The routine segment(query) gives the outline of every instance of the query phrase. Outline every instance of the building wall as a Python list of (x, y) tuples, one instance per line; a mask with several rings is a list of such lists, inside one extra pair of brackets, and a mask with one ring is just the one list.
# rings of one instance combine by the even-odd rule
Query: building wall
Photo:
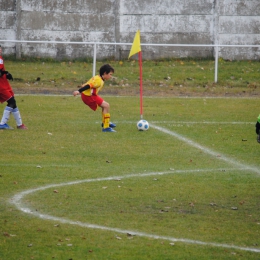
[[(222, 2), (219, 6), (219, 28), (218, 30), (219, 44), (225, 44), (232, 45), (230, 44), (249, 45), (260, 45), (260, 0), (222, 0)], [(236, 58), (241, 59), (260, 59), (260, 48), (238, 48), (230, 50), (230, 48), (221, 48), (221, 55), (230, 59)]]
[[(245, 44), (260, 45), (260, 0), (202, 0), (198, 1), (190, 0), (134, 0), (130, 1), (122, 0), (40, 0), (36, 1), (26, 0), (0, 0), (0, 40), (47, 41), (131, 43), (137, 30), (141, 30), (141, 43), (178, 44)], [(65, 44), (43, 43), (39, 44), (31, 43), (9, 43), (2, 43), (5, 47), (5, 53), (15, 53), (18, 57), (22, 55), (45, 57), (50, 57), (58, 59), (66, 58), (93, 57), (93, 46), (85, 44)], [(214, 47), (172, 47), (142, 46), (143, 55), (144, 59), (179, 57), (214, 57)], [(255, 47), (249, 48), (239, 48), (221, 47), (219, 54), (225, 59), (260, 59), (260, 48)], [(127, 45), (120, 46), (116, 45), (97, 45), (97, 58), (115, 57), (120, 59), (127, 58), (131, 46)]]

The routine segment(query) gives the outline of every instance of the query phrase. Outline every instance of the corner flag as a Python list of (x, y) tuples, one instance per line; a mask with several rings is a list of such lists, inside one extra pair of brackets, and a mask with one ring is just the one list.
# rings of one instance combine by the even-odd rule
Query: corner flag
[(143, 94), (142, 77), (142, 56), (140, 40), (140, 31), (139, 29), (136, 33), (131, 49), (129, 55), (128, 59), (135, 54), (138, 53), (139, 62), (140, 78), (140, 112), (141, 120), (143, 117)]
[(128, 59), (129, 58), (135, 54), (140, 52), (141, 51), (140, 36), (140, 31), (139, 29), (136, 33), (132, 46), (130, 51), (129, 55)]

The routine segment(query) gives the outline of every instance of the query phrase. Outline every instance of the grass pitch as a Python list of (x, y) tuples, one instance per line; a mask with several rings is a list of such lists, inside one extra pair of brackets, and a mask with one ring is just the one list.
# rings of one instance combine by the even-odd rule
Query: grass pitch
[[(227, 97), (232, 96), (236, 96), (240, 97), (251, 96), (258, 97), (260, 93), (259, 73), (260, 71), (259, 61), (226, 61), (219, 58), (218, 69), (218, 83), (214, 82), (215, 61), (208, 59), (203, 60), (185, 59), (170, 59), (172, 60), (150, 61), (143, 61), (142, 72), (143, 70), (143, 87), (144, 95), (149, 96), (215, 96)], [(80, 61), (47, 61), (39, 58), (34, 60), (5, 60), (5, 66), (12, 74), (15, 80), (11, 83), (17, 93), (44, 93), (69, 94), (80, 85), (88, 80), (92, 75), (92, 63)], [(126, 60), (120, 61), (111, 60), (107, 61), (98, 61), (96, 65), (96, 73), (98, 73), (100, 67), (105, 63), (109, 63), (115, 68), (115, 73), (113, 78), (102, 91), (103, 94), (112, 95), (136, 96), (139, 92), (139, 64), (134, 60)]]
[[(92, 111), (85, 106), (80, 99), (69, 96), (16, 96), (23, 120), (30, 130), (0, 131), (1, 138), (0, 177), (1, 193), (0, 259), (194, 259), (258, 259), (260, 252), (260, 238), (259, 145), (256, 141), (255, 124), (259, 111), (259, 100), (251, 98), (144, 98), (144, 118), (152, 125), (147, 132), (137, 132), (136, 123), (139, 119), (139, 97), (104, 97), (111, 105), (111, 120), (117, 124), (117, 133), (102, 133), (100, 123), (101, 113)], [(25, 191), (32, 191), (23, 195), (17, 204), (13, 204), (15, 196)], [(13, 117), (9, 123), (15, 127)]]

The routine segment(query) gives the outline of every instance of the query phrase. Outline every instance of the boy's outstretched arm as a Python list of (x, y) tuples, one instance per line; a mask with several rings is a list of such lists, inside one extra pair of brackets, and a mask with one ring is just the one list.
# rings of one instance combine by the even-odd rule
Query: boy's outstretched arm
[(82, 87), (78, 90), (73, 92), (74, 97), (75, 96), (90, 88), (90, 86), (88, 85), (86, 85)]

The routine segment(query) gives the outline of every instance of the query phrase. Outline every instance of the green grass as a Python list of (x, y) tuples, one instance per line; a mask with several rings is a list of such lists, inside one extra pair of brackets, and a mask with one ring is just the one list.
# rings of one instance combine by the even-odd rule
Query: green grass
[[(259, 100), (255, 98), (198, 98), (144, 97), (144, 118), (150, 122), (151, 128), (146, 132), (137, 132), (136, 123), (139, 118), (139, 97), (120, 97), (104, 96), (111, 105), (111, 120), (117, 124), (117, 133), (102, 133), (100, 125), (101, 113), (92, 111), (85, 106), (80, 99), (69, 96), (40, 96), (24, 95), (16, 97), (23, 119), (29, 130), (0, 131), (1, 138), (0, 175), (0, 259), (166, 259), (258, 259), (260, 253), (212, 245), (201, 245), (176, 241), (171, 246), (170, 241), (161, 237), (167, 237), (259, 249), (260, 214), (259, 169), (259, 145), (256, 141), (255, 124), (259, 111)], [(52, 220), (42, 219), (33, 214), (49, 215), (71, 221), (98, 225), (110, 228), (140, 232), (159, 237), (133, 236), (111, 230), (95, 229)], [(64, 182), (64, 186), (54, 186), (30, 193), (22, 199), (22, 206), (30, 208), (32, 215), (19, 210), (10, 200), (19, 192)], [(155, 129), (152, 124), (171, 131), (172, 135)], [(189, 144), (189, 140), (201, 145), (201, 149)], [(9, 122), (12, 127), (16, 126), (12, 117)], [(73, 181), (80, 182), (73, 185), (67, 185)], [(257, 170), (244, 169), (249, 166)], [(111, 180), (101, 179), (115, 176)], [(208, 151), (216, 152), (212, 156)]]
[[(154, 61), (143, 61), (143, 83), (144, 95), (149, 96), (163, 96), (168, 95), (172, 96), (176, 95), (181, 96), (230, 96), (234, 95), (239, 96), (259, 96), (259, 79), (260, 65), (259, 61), (229, 61), (219, 60), (218, 77), (218, 83), (214, 83), (214, 78), (215, 64), (214, 60), (206, 59), (198, 60), (186, 59), (182, 60), (178, 59)], [(15, 80), (12, 84), (17, 93), (64, 93), (68, 94), (92, 76), (92, 64), (89, 60), (83, 61), (63, 61), (61, 62), (37, 59), (35, 60), (5, 60), (6, 69), (12, 73)], [(103, 91), (104, 94), (129, 95), (134, 96), (139, 93), (139, 65), (137, 61), (133, 60), (126, 60), (120, 61), (111, 60), (107, 61), (97, 61), (97, 72), (101, 65), (108, 61), (115, 69), (114, 78)]]

